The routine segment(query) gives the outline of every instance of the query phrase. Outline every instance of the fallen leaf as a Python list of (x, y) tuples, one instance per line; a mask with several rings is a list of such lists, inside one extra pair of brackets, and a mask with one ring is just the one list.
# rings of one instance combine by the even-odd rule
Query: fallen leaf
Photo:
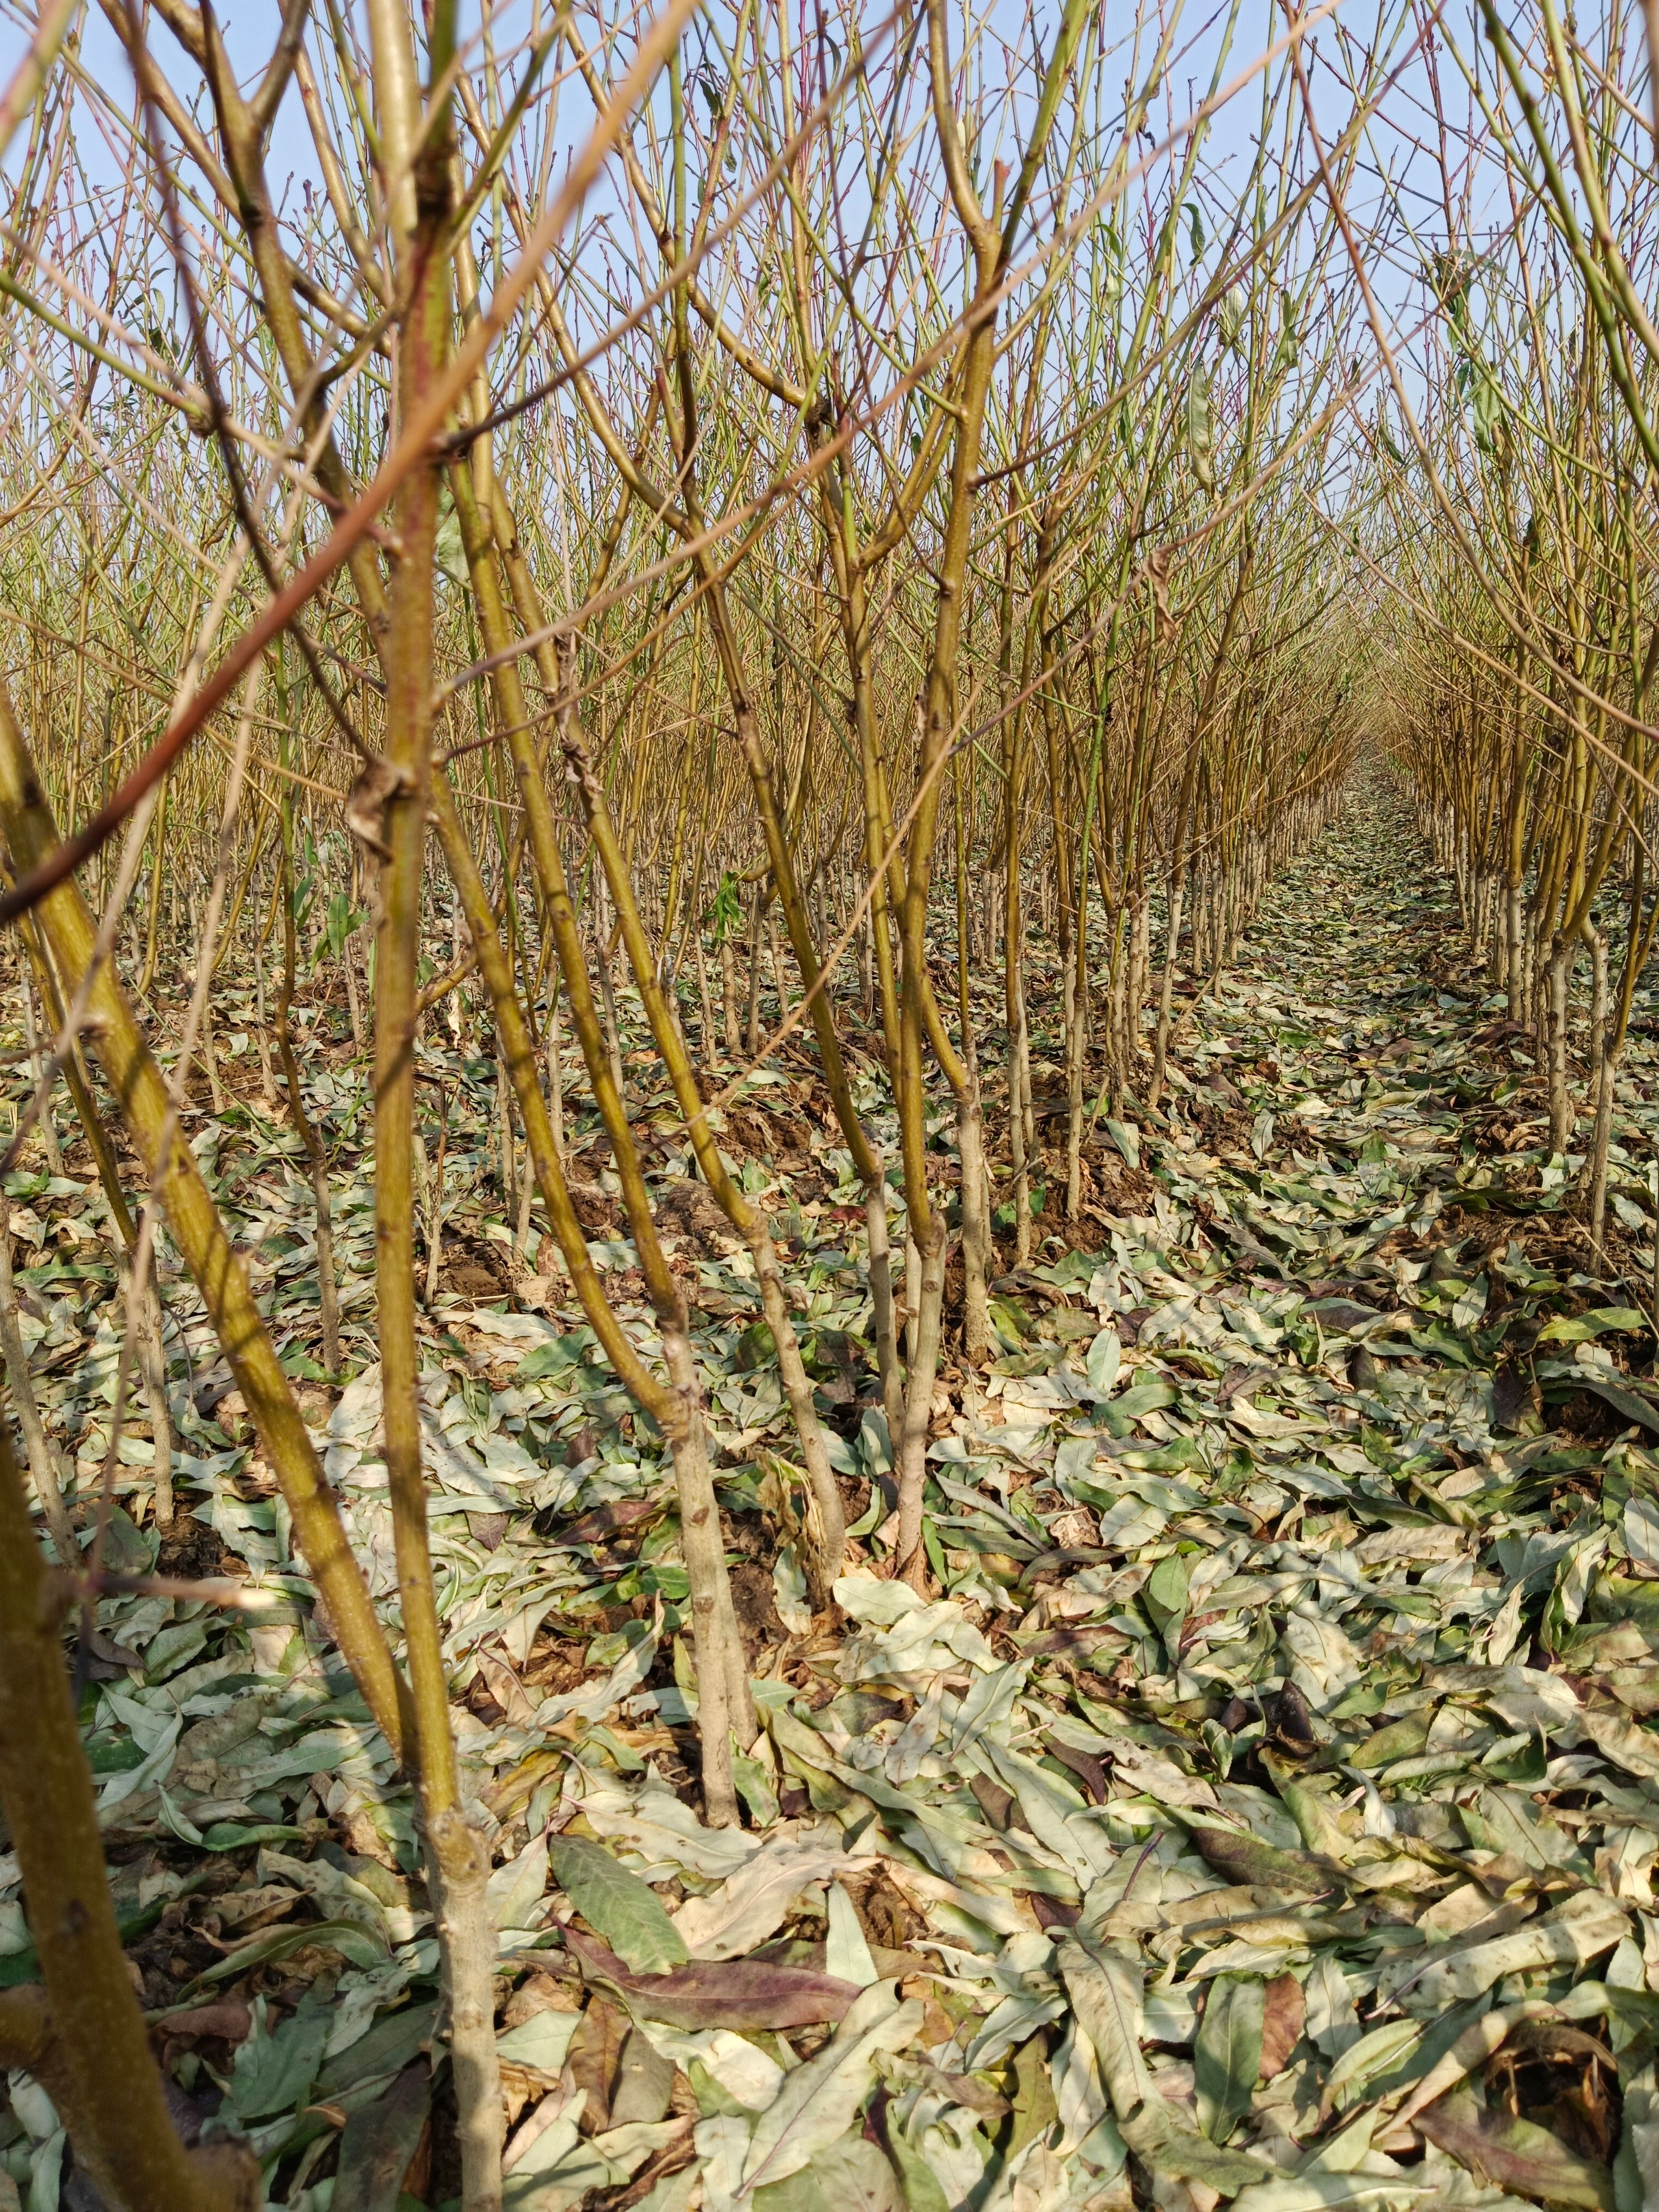
[(723, 2027), (740, 2031), (778, 2030), (841, 2021), (859, 1993), (856, 1986), (804, 1968), (754, 1960), (692, 1962), (672, 1972), (657, 1975), (634, 1975), (604, 1946), (571, 1929), (565, 1938), (586, 1977), (618, 1991), (635, 2015), (686, 2029)]
[(630, 1970), (644, 1973), (663, 1972), (684, 1963), (688, 1955), (685, 1943), (654, 1892), (637, 1875), (625, 1869), (603, 1846), (582, 1838), (562, 1836), (554, 1838), (549, 1849), (556, 1878), (576, 1909)]
[(1292, 1973), (1277, 1975), (1266, 1984), (1259, 2071), (1263, 2081), (1273, 2080), (1282, 2071), (1302, 2034), (1306, 2017), (1306, 1999), (1301, 1981)]

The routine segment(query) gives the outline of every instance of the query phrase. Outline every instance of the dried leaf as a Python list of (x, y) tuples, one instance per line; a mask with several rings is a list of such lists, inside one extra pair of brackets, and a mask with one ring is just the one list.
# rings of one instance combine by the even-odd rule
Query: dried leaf
[(635, 2015), (686, 2029), (723, 2027), (741, 2031), (771, 2031), (841, 2021), (859, 1993), (854, 1984), (800, 1967), (758, 1960), (696, 1961), (661, 1975), (634, 1975), (606, 1948), (572, 1929), (565, 1939), (587, 1976), (617, 1990)]
[(1303, 1983), (1293, 1974), (1285, 1972), (1266, 1984), (1260, 2057), (1260, 2075), (1263, 2081), (1271, 2081), (1282, 2071), (1304, 2031), (1307, 2008)]
[(381, 757), (366, 763), (350, 787), (344, 806), (347, 828), (362, 845), (381, 860), (390, 860), (391, 854), (385, 841), (385, 811), (388, 802), (404, 788), (408, 780), (408, 770)]
[(920, 2027), (925, 2009), (918, 1999), (900, 2001), (895, 1982), (882, 1982), (860, 1994), (825, 2050), (787, 2075), (775, 2102), (757, 2120), (743, 2171), (745, 2188), (755, 2189), (798, 2172), (845, 2133), (873, 2082), (875, 2059), (881, 2052), (902, 2049)]
[(1431, 1964), (1417, 1980), (1413, 1994), (1418, 2009), (1435, 2013), (1454, 2001), (1480, 1996), (1506, 1976), (1570, 1962), (1581, 1967), (1612, 1948), (1629, 1933), (1630, 1917), (1615, 1902), (1591, 1893), (1571, 1899), (1541, 1919)]

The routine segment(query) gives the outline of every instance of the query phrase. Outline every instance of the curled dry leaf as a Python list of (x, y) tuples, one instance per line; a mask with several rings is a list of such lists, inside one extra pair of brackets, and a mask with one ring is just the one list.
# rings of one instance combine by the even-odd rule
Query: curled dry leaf
[(1167, 644), (1174, 638), (1177, 627), (1171, 610), (1170, 592), (1170, 579), (1172, 550), (1169, 545), (1158, 545), (1147, 555), (1145, 566), (1152, 597), (1159, 642)]
[(401, 765), (380, 757), (365, 763), (348, 792), (344, 810), (345, 823), (352, 836), (379, 860), (388, 860), (391, 855), (385, 841), (385, 811), (389, 801), (406, 787), (410, 772)]

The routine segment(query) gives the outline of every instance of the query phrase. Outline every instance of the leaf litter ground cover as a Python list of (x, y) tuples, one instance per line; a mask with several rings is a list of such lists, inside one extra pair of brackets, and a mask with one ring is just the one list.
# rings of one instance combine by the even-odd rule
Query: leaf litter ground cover
[[(1640, 1295), (1652, 1202), (1643, 1061), (1632, 1059), (1615, 1125), (1613, 1253), (1595, 1272), (1573, 1210), (1580, 1159), (1549, 1156), (1543, 1100), (1498, 1007), (1482, 1000), (1397, 795), (1373, 782), (1269, 898), (1235, 966), (1180, 1028), (1168, 1115), (1114, 1128), (1091, 1249), (1052, 1237), (993, 1301), (1003, 1355), (939, 1396), (927, 1531), (933, 1594), (888, 1580), (891, 1464), (864, 1355), (867, 1306), (851, 1175), (785, 1068), (750, 1088), (776, 1172), (750, 1171), (790, 1238), (792, 1291), (836, 1437), (854, 1535), (833, 1631), (806, 1608), (787, 1419), (743, 1252), (704, 1203), (665, 1111), (653, 1156), (713, 1396), (730, 1551), (764, 1727), (739, 1765), (748, 1827), (706, 1829), (689, 1783), (692, 1688), (669, 1477), (550, 1274), (511, 1282), (486, 1174), (494, 1126), (489, 1064), (434, 1051), (447, 1091), (445, 1262), (427, 1331), (426, 1454), (456, 1722), (475, 1814), (494, 1838), (510, 2206), (900, 2212), (1236, 2204), (1244, 2212), (1553, 2203), (1625, 2211), (1659, 2197), (1659, 1915), (1650, 1883), (1659, 1838), (1659, 1392)], [(104, 1601), (83, 1717), (120, 1912), (186, 2130), (240, 2130), (262, 2159), (270, 2200), (317, 2212), (446, 2204), (459, 2194), (430, 1932), (405, 1787), (318, 1622), (286, 1522), (185, 1278), (166, 1275), (180, 1516), (163, 1546), (149, 1524), (153, 1443), (124, 1434), (106, 1563), (243, 1580), (246, 1611), (147, 1595)], [(194, 1120), (195, 1148), (239, 1230), (378, 1596), (394, 1591), (373, 1330), (372, 1205), (365, 1164), (336, 1187), (349, 1386), (316, 1387), (311, 1198), (296, 1143), (253, 1099)], [(90, 1491), (106, 1452), (116, 1361), (112, 1271), (86, 1176), (13, 1178), (22, 1322), (48, 1426)], [(17, 2075), (0, 2110), (0, 2202), (89, 2203), (45, 2092)], [(339, 1164), (362, 1152), (362, 1084), (319, 1046), (308, 1097)], [(0, 1981), (34, 1972), (15, 1860), (0, 1854)], [(596, 1259), (630, 1288), (598, 1144), (586, 1166)]]

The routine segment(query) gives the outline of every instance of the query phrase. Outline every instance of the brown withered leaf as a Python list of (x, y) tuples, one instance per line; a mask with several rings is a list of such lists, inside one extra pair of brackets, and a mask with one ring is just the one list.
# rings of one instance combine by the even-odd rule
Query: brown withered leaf
[(739, 2031), (779, 2029), (840, 2021), (858, 1994), (855, 1985), (820, 1972), (757, 1960), (695, 1961), (664, 1975), (633, 1975), (605, 1945), (568, 1928), (564, 1939), (588, 1980), (615, 1990), (635, 2014), (687, 2030), (722, 2027)]
[(557, 1547), (593, 1544), (608, 1535), (629, 1528), (664, 1510), (664, 1501), (660, 1498), (617, 1500), (608, 1502), (554, 1530), (550, 1540)]
[(571, 2045), (566, 2065), (577, 2087), (587, 2092), (580, 2124), (588, 2134), (604, 2131), (611, 2124), (611, 2100), (617, 2087), (623, 2050), (632, 2029), (626, 2014), (601, 1997), (595, 1997), (587, 2008)]
[(172, 2014), (159, 2025), (162, 2033), (169, 2038), (189, 2036), (221, 2038), (232, 2044), (244, 2041), (252, 2027), (252, 2014), (249, 2006), (233, 2000), (226, 2000), (194, 2007)]
[(1263, 1712), (1271, 1736), (1279, 1747), (1293, 1757), (1304, 1757), (1316, 1747), (1316, 1740), (1306, 1698), (1294, 1682), (1287, 1680), (1278, 1692), (1266, 1700)]
[(1303, 2032), (1306, 2009), (1304, 1987), (1295, 1975), (1287, 1972), (1275, 1977), (1266, 1984), (1259, 2076), (1266, 2081), (1281, 2073)]
[(1176, 634), (1176, 624), (1171, 611), (1169, 583), (1172, 549), (1166, 544), (1156, 547), (1147, 556), (1145, 566), (1155, 607), (1158, 640), (1160, 643), (1168, 643)]
[(1052, 1755), (1077, 1775), (1084, 1782), (1091, 1802), (1097, 1805), (1105, 1803), (1109, 1796), (1109, 1785), (1104, 1767), (1099, 1759), (1091, 1753), (1066, 1744), (1054, 1735), (1045, 1736), (1045, 1741)]

